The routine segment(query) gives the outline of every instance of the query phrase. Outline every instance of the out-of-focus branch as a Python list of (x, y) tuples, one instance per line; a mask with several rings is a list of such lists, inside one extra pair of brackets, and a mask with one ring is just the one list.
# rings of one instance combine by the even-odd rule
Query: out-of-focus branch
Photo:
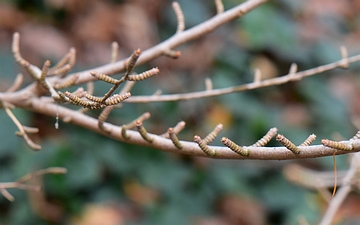
[[(200, 24), (189, 29), (183, 31), (173, 36), (159, 44), (142, 52), (141, 57), (137, 61), (137, 65), (143, 64), (157, 58), (163, 54), (170, 49), (173, 49), (181, 45), (190, 41), (206, 35), (213, 31), (220, 26), (229, 22), (244, 15), (267, 1), (268, 0), (249, 0), (213, 17), (207, 20)], [(99, 67), (83, 71), (79, 73), (79, 79), (75, 82), (76, 85), (88, 82), (88, 81), (92, 81), (95, 79), (88, 73), (91, 71), (98, 71), (96, 72), (112, 75), (126, 70), (126, 61), (129, 59), (123, 59), (125, 60), (120, 60), (114, 63), (110, 63)]]
[(224, 88), (214, 89), (188, 93), (174, 94), (163, 95), (153, 96), (134, 96), (130, 99), (125, 100), (128, 102), (144, 103), (145, 102), (157, 102), (174, 101), (187, 100), (201, 98), (217, 96), (238, 92), (242, 92), (266, 87), (279, 85), (294, 81), (298, 81), (306, 77), (316, 75), (333, 69), (342, 67), (345, 59), (349, 65), (350, 64), (359, 61), (360, 61), (360, 54), (348, 58), (339, 60), (335, 62), (324, 65), (295, 73), (290, 73), (286, 75), (265, 80), (261, 81), (257, 80), (251, 83), (242, 85)]
[(40, 186), (25, 184), (25, 182), (26, 182), (32, 179), (32, 178), (42, 176), (48, 174), (64, 174), (68, 171), (64, 168), (60, 167), (50, 167), (45, 169), (36, 171), (32, 173), (30, 173), (22, 177), (15, 182), (1, 182), (0, 185), (0, 191), (4, 197), (8, 199), (9, 201), (13, 201), (15, 200), (13, 196), (9, 193), (7, 189), (15, 188), (33, 191), (40, 191), (41, 187)]
[(336, 213), (352, 189), (352, 182), (357, 174), (358, 174), (360, 166), (360, 157), (359, 153), (355, 154), (352, 154), (351, 160), (350, 167), (345, 176), (343, 180), (343, 184), (334, 197), (330, 202), (328, 207), (319, 225), (330, 225)]

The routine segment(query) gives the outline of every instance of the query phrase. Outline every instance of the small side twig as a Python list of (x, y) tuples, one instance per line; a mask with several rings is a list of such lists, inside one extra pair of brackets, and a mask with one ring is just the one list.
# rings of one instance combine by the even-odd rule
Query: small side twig
[(14, 123), (18, 128), (22, 137), (24, 138), (27, 144), (31, 149), (36, 150), (40, 150), (41, 148), (41, 146), (33, 142), (28, 136), (23, 126), (17, 119), (10, 109), (10, 108), (5, 105), (4, 107), (7, 114), (12, 120)]

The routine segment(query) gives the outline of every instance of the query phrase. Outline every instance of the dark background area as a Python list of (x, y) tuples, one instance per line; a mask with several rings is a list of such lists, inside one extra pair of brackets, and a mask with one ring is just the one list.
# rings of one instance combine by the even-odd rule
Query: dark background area
[[(31, 151), (21, 138), (15, 136), (16, 127), (4, 111), (0, 111), (0, 182), (11, 182), (30, 172), (52, 166), (60, 166), (68, 169), (67, 175), (47, 175), (36, 182), (44, 187), (43, 194), (14, 189), (9, 192), (15, 196), (15, 203), (0, 196), (0, 224), (71, 224), (75, 225), (96, 224), (169, 224), (228, 225), (297, 224), (301, 216), (314, 225), (319, 220), (327, 204), (316, 190), (305, 189), (286, 180), (282, 172), (290, 165), (296, 163), (315, 170), (332, 172), (333, 168), (333, 157), (306, 160), (282, 161), (256, 161), (216, 160), (166, 153), (157, 150), (121, 143), (70, 124), (60, 123), (60, 130), (54, 128), (55, 119), (16, 108), (14, 112), (22, 124), (39, 127), (40, 133), (32, 138), (43, 146), (40, 152)], [(178, 60), (162, 57), (134, 69), (137, 73), (158, 66), (161, 73), (150, 79), (137, 83), (132, 91), (132, 95), (150, 95), (159, 89), (164, 93), (184, 93), (205, 89), (205, 77), (211, 78), (215, 89), (252, 82), (254, 68), (259, 68), (265, 79), (287, 74), (291, 63), (296, 63), (301, 71), (341, 59), (339, 47), (344, 44), (352, 55), (360, 53), (360, 5), (358, 1), (317, 0), (313, 1), (279, 0), (269, 2), (239, 19), (221, 27), (211, 34), (179, 47), (182, 55)], [(178, 102), (139, 104), (124, 103), (122, 108), (113, 111), (108, 121), (120, 125), (131, 121), (148, 110), (153, 117), (144, 123), (149, 132), (160, 134), (183, 119), (187, 124), (186, 129), (178, 135), (181, 140), (192, 140), (194, 135), (204, 136), (220, 122), (225, 126), (220, 136), (228, 137), (240, 145), (251, 145), (274, 126), (297, 145), (314, 132), (318, 137), (314, 144), (319, 144), (322, 137), (338, 140), (351, 138), (360, 128), (359, 75), (360, 63), (354, 63), (349, 70), (338, 69), (284, 85), (217, 97)], [(0, 90), (5, 92), (21, 69), (15, 62), (11, 53), (11, 38), (14, 32), (20, 32), (21, 54), (31, 63), (40, 67), (47, 58), (54, 64), (73, 46), (77, 51), (77, 61), (74, 71), (92, 68), (110, 62), (111, 41), (119, 42), (119, 58), (128, 57), (136, 48), (147, 49), (172, 36), (176, 30), (176, 20), (169, 0), (102, 1), (94, 0), (52, 0), (40, 1), (16, 0), (10, 1), (0, 0)], [(213, 1), (180, 1), (188, 29), (215, 15), (216, 11)], [(336, 217), (337, 222), (343, 224), (355, 224), (359, 222), (360, 198), (354, 193), (350, 201), (346, 201)], [(347, 155), (337, 157), (337, 166), (340, 171), (348, 168)], [(105, 93), (108, 86), (97, 82), (94, 93), (101, 95)], [(240, 1), (224, 0), (225, 10), (235, 5)], [(32, 82), (31, 77), (26, 74), (24, 86)], [(213, 143), (221, 146), (219, 137)], [(99, 111), (88, 112), (96, 117)], [(275, 141), (269, 144), (279, 146)]]

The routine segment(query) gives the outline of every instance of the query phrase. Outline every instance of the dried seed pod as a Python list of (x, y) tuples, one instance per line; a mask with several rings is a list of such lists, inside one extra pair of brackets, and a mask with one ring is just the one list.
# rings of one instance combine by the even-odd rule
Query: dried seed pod
[(210, 156), (214, 156), (216, 155), (216, 151), (208, 147), (206, 143), (198, 136), (196, 136), (198, 135), (194, 136), (194, 140), (198, 145), (203, 152), (207, 155)]
[(120, 95), (116, 94), (105, 100), (105, 104), (108, 105), (115, 105), (123, 101), (131, 96), (131, 94), (132, 93), (128, 92), (122, 95)]
[(324, 146), (340, 150), (345, 151), (349, 151), (353, 150), (353, 145), (351, 143), (347, 144), (335, 141), (332, 141), (327, 139), (323, 139), (321, 142)]
[(138, 131), (142, 137), (142, 138), (148, 142), (152, 143), (153, 141), (153, 137), (149, 136), (141, 121), (137, 121), (136, 124), (136, 128), (137, 126)]
[(132, 81), (140, 81), (148, 78), (159, 73), (159, 69), (158, 68), (154, 68), (152, 69), (136, 75), (129, 75), (127, 78), (127, 80)]
[(206, 144), (210, 143), (211, 142), (216, 138), (219, 133), (223, 128), (223, 125), (222, 124), (218, 124), (214, 129), (214, 130), (207, 135), (203, 140)]
[(179, 149), (182, 149), (182, 145), (179, 141), (179, 139), (178, 139), (176, 134), (174, 133), (173, 128), (169, 128), (168, 131), (170, 138), (175, 146)]
[(255, 143), (251, 146), (256, 147), (262, 147), (269, 143), (270, 140), (276, 135), (278, 130), (277, 129), (275, 126), (274, 128), (272, 128), (260, 139)]
[(302, 146), (307, 146), (311, 145), (312, 142), (316, 139), (316, 135), (315, 134), (311, 134), (302, 144), (299, 145)]
[(223, 137), (221, 140), (222, 143), (236, 153), (241, 155), (244, 156), (248, 156), (249, 154), (249, 150), (242, 147), (236, 144), (229, 139), (230, 138)]
[(115, 85), (117, 85), (119, 82), (119, 80), (113, 78), (105, 74), (101, 74), (94, 71), (91, 71), (90, 74), (99, 80), (101, 80), (108, 83)]
[(288, 139), (282, 135), (280, 134), (278, 134), (276, 138), (276, 140), (286, 147), (288, 149), (294, 153), (294, 154), (298, 154), (300, 153), (300, 149)]

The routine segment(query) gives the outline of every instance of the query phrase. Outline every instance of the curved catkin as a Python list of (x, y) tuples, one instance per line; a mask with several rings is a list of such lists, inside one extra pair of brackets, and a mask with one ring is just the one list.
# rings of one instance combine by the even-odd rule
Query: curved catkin
[(236, 144), (229, 139), (230, 138), (223, 137), (221, 140), (222, 143), (236, 153), (241, 155), (244, 156), (248, 156), (249, 154), (249, 150), (247, 149), (245, 149)]
[(353, 145), (351, 144), (347, 144), (335, 141), (332, 141), (327, 139), (323, 139), (321, 142), (324, 146), (340, 150), (345, 151), (349, 151), (353, 150)]
[(275, 127), (273, 128), (272, 128), (260, 139), (255, 143), (251, 146), (256, 147), (262, 147), (269, 143), (269, 142), (277, 133), (278, 129)]
[(312, 142), (316, 139), (316, 135), (314, 134), (313, 134), (309, 135), (309, 137), (301, 144), (299, 145), (302, 146), (307, 146), (311, 145)]
[(74, 85), (79, 76), (79, 74), (76, 74), (73, 76), (68, 79), (67, 79), (61, 83), (55, 84), (53, 87), (56, 89), (60, 89), (67, 88), (73, 85), (73, 83)]
[(288, 149), (294, 153), (294, 154), (298, 154), (300, 153), (300, 149), (288, 139), (284, 136), (280, 134), (278, 134), (276, 138), (276, 140), (286, 147)]
[(136, 124), (137, 129), (140, 134), (144, 140), (150, 143), (152, 143), (154, 139), (154, 138), (149, 136), (141, 121), (137, 121)]
[(198, 135), (194, 136), (194, 140), (198, 145), (200, 148), (206, 155), (211, 156), (215, 156), (216, 154), (215, 150), (212, 149), (208, 147), (206, 143), (198, 136), (196, 136)]
[(179, 148), (177, 149), (182, 149), (183, 146), (182, 145), (179, 141), (179, 139), (177, 137), (176, 132), (175, 134), (173, 128), (169, 128), (168, 130), (169, 136), (175, 147)]
[(90, 74), (96, 78), (96, 79), (101, 80), (108, 83), (113, 84), (113, 85), (118, 84), (119, 80), (113, 78), (105, 74), (101, 74), (94, 71), (91, 71)]
[(203, 140), (203, 141), (207, 144), (213, 141), (217, 136), (223, 128), (223, 125), (222, 124), (218, 124), (214, 129), (214, 130), (207, 135)]
[(135, 66), (136, 63), (138, 59), (141, 54), (141, 50), (140, 49), (136, 49), (138, 50), (135, 50), (126, 63), (126, 66), (127, 74), (131, 72)]
[(113, 96), (109, 97), (111, 98), (106, 99), (105, 104), (108, 105), (115, 105), (123, 101), (131, 96), (131, 93), (129, 92), (126, 93), (122, 95), (119, 95), (117, 94)]
[(132, 81), (140, 81), (148, 78), (159, 73), (159, 69), (158, 68), (154, 68), (152, 69), (136, 75), (129, 75), (127, 79), (127, 80)]

